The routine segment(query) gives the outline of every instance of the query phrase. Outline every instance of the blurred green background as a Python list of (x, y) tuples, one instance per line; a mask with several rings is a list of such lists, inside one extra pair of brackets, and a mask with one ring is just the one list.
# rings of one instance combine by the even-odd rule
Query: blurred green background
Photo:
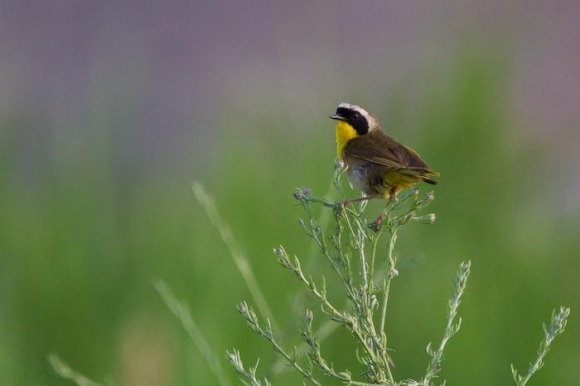
[[(413, 224), (402, 229), (397, 253), (411, 262), (393, 284), (389, 326), (396, 378), (420, 378), (427, 364), (426, 344), (442, 335), (446, 303), (459, 261), (472, 260), (472, 273), (461, 309), (463, 328), (449, 345), (441, 375), (451, 385), (511, 385), (510, 362), (524, 372), (535, 353), (551, 310), (562, 304), (573, 308), (566, 333), (555, 342), (544, 367), (532, 380), (533, 385), (580, 384), (579, 271), (580, 182), (578, 147), (580, 140), (580, 51), (578, 47), (580, 4), (570, 1), (377, 2), (321, 1), (224, 1), (168, 2), (128, 1), (0, 1), (0, 385), (69, 385), (52, 371), (45, 357), (52, 351), (87, 376), (102, 383), (124, 385), (218, 385), (202, 356), (154, 290), (151, 282), (159, 278), (189, 304), (197, 323), (236, 385), (237, 378), (222, 354), (236, 346), (249, 365), (259, 357), (265, 372), (274, 358), (269, 346), (249, 330), (234, 308), (239, 301), (252, 300), (226, 248), (191, 192), (192, 181), (201, 181), (213, 196), (248, 258), (286, 337), (295, 327), (297, 282), (278, 265), (271, 252), (280, 243), (291, 253), (306, 257), (312, 245), (296, 224), (302, 213), (291, 197), (294, 187), (306, 185), (322, 196), (328, 191), (335, 154), (333, 122), (326, 118), (343, 100), (359, 104), (377, 114), (388, 134), (414, 147), (442, 176), (432, 208), (439, 220), (432, 226)], [(324, 346), (337, 367), (357, 368), (349, 335), (338, 331)], [(300, 385), (300, 379), (286, 372), (274, 384)]]

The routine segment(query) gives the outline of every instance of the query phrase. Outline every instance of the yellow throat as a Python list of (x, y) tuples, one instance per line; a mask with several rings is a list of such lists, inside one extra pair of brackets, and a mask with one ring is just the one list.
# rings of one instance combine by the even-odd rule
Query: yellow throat
[(339, 159), (342, 159), (343, 150), (347, 143), (352, 139), (358, 136), (358, 134), (354, 128), (349, 124), (343, 121), (337, 121), (335, 127), (336, 138), (337, 150), (337, 155)]

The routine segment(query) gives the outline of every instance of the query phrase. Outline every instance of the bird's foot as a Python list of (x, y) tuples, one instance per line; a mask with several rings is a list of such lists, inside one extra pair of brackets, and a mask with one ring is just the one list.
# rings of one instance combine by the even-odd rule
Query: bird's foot
[(383, 222), (385, 218), (383, 214), (380, 214), (375, 220), (375, 221), (371, 223), (371, 227), (374, 231), (378, 232), (381, 228)]

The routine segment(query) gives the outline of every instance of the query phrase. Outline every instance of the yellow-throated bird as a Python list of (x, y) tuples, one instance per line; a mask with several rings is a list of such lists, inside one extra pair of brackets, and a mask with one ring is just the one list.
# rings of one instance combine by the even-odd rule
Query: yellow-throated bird
[(338, 158), (342, 160), (347, 168), (349, 179), (354, 186), (363, 191), (366, 196), (348, 202), (368, 199), (374, 197), (387, 199), (396, 197), (399, 192), (419, 181), (423, 181), (430, 184), (437, 184), (436, 178), (439, 174), (429, 168), (428, 164), (422, 160), (418, 153), (388, 136), (381, 130), (378, 120), (361, 107), (348, 103), (341, 103), (330, 118), (337, 121), (335, 126)]

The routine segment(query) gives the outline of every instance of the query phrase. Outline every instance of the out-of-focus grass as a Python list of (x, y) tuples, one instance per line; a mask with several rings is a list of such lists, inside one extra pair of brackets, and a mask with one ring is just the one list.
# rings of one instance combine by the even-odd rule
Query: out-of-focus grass
[[(188, 302), (198, 325), (219, 354), (232, 347), (242, 348), (248, 361), (261, 356), (263, 369), (273, 360), (267, 345), (253, 336), (235, 310), (236, 303), (250, 297), (224, 245), (189, 191), (193, 179), (205, 180), (250, 262), (279, 321), (286, 328), (293, 328), (292, 307), (297, 303), (297, 284), (277, 263), (271, 248), (283, 242), (289, 252), (307, 256), (311, 243), (297, 226), (298, 209), (290, 196), (296, 186), (307, 185), (320, 195), (328, 190), (332, 174), (334, 151), (332, 123), (322, 118), (306, 130), (287, 126), (283, 118), (241, 123), (225, 115), (223, 124), (228, 135), (219, 149), (221, 163), (200, 168), (189, 179), (166, 172), (153, 172), (129, 184), (108, 160), (108, 148), (92, 148), (90, 157), (51, 164), (50, 149), (39, 171), (22, 169), (29, 157), (39, 157), (33, 149), (23, 149), (29, 125), (4, 112), (2, 116), (0, 175), (0, 356), (2, 384), (66, 384), (52, 372), (45, 356), (52, 351), (93, 380), (125, 384), (135, 383), (135, 373), (144, 373), (163, 384), (217, 384), (202, 358), (153, 289), (152, 280), (159, 277)], [(479, 57), (460, 61), (446, 82), (435, 82), (414, 113), (388, 121), (389, 106), (377, 113), (390, 135), (415, 147), (442, 176), (433, 207), (439, 221), (433, 226), (410, 225), (399, 237), (401, 273), (391, 288), (390, 336), (397, 376), (419, 377), (426, 365), (425, 344), (439, 337), (452, 276), (460, 260), (472, 260), (472, 277), (461, 308), (463, 328), (448, 348), (442, 376), (451, 384), (498, 385), (511, 383), (510, 362), (523, 369), (532, 359), (541, 335), (540, 327), (556, 306), (567, 305), (573, 309), (567, 332), (554, 345), (543, 368), (532, 381), (536, 385), (569, 384), (580, 379), (574, 360), (580, 355), (575, 315), (580, 299), (575, 273), (578, 269), (576, 223), (558, 223), (557, 217), (535, 218), (526, 198), (538, 194), (530, 183), (535, 161), (523, 144), (514, 143), (502, 87), (503, 69)], [(349, 336), (340, 331), (327, 342), (338, 367), (354, 359)]]

